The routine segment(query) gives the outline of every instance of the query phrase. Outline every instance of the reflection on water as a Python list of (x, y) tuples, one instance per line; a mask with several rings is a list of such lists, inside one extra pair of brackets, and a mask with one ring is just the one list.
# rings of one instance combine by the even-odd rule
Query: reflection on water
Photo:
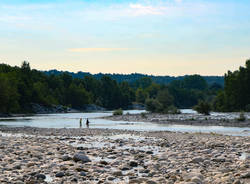
[[(99, 117), (108, 116), (112, 115), (112, 112), (100, 112), (96, 113), (78, 113), (56, 114), (48, 114), (31, 116), (25, 117), (5, 118), (1, 118), (0, 125), (3, 125), (19, 127), (28, 126), (32, 127), (49, 128), (79, 128), (79, 119), (83, 117), (83, 122), (84, 128), (86, 118), (90, 119), (90, 128), (99, 128), (122, 129), (142, 131), (169, 131), (192, 132), (204, 132), (208, 133), (212, 132), (221, 134), (232, 135), (250, 136), (250, 128), (243, 127), (234, 127), (212, 126), (204, 126), (182, 125), (174, 125), (160, 124), (145, 122), (138, 122), (116, 121), (106, 120), (102, 119), (98, 119)], [(124, 113), (136, 114), (137, 113), (145, 112), (146, 111), (134, 110), (129, 111), (125, 111)]]

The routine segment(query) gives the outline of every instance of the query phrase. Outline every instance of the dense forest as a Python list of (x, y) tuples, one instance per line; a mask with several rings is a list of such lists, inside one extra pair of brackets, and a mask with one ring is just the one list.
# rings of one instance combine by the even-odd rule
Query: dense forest
[(214, 109), (217, 111), (246, 111), (250, 112), (250, 60), (246, 60), (245, 67), (240, 66), (242, 67), (238, 68), (240, 69), (233, 72), (229, 71), (225, 74), (225, 86), (224, 90), (219, 92), (214, 102)]
[(89, 74), (82, 77), (74, 77), (70, 72), (44, 72), (31, 69), (29, 62), (23, 62), (21, 67), (13, 67), (6, 64), (0, 64), (0, 113), (4, 114), (15, 113), (33, 113), (32, 104), (38, 104), (47, 107), (59, 105), (76, 109), (84, 110), (87, 104), (94, 104), (107, 109), (130, 108), (132, 104), (139, 104), (146, 105), (147, 109), (153, 112), (174, 113), (177, 108), (191, 108), (200, 102), (208, 102), (215, 110), (222, 111), (249, 110), (250, 90), (249, 92), (250, 82), (250, 61), (246, 61), (246, 68), (240, 67), (239, 71), (229, 72), (225, 75), (225, 89), (220, 82), (208, 83), (206, 79), (199, 75), (194, 75), (184, 76), (178, 79), (173, 80), (167, 84), (155, 82), (153, 78), (148, 76), (140, 77), (136, 80), (131, 81), (114, 79), (109, 75), (102, 74), (100, 78)]
[(0, 64), (0, 113), (21, 113), (32, 112), (32, 104), (39, 104), (45, 106), (58, 105), (58, 104), (77, 109), (83, 109), (86, 104), (96, 104), (104, 107), (108, 109), (120, 108), (127, 108), (135, 99), (134, 93), (130, 86), (125, 82), (118, 83), (109, 77), (105, 76), (98, 80), (90, 76), (87, 76), (82, 79), (74, 78), (67, 73), (63, 73), (59, 75), (47, 75), (40, 71), (30, 69), (29, 63), (23, 62), (21, 67), (14, 67), (4, 64)]
[[(86, 76), (92, 76), (97, 79), (101, 79), (103, 76), (107, 76), (114, 80), (115, 80), (120, 83), (121, 82), (125, 81), (131, 84), (137, 81), (142, 78), (151, 78), (154, 83), (160, 84), (164, 84), (166, 85), (170, 83), (175, 80), (182, 80), (186, 77), (188, 77), (188, 75), (184, 76), (176, 76), (178, 77), (170, 76), (161, 76), (147, 75), (138, 73), (126, 74), (102, 74), (104, 73), (93, 74), (86, 72), (79, 72), (75, 73), (71, 72), (54, 70), (50, 70), (48, 71), (44, 71), (45, 73), (49, 75), (53, 74), (55, 75), (59, 75), (63, 73), (66, 73), (70, 75), (74, 78), (83, 78)], [(224, 77), (222, 76), (203, 76), (203, 77), (209, 85), (215, 83), (220, 84), (218, 85), (224, 86)]]

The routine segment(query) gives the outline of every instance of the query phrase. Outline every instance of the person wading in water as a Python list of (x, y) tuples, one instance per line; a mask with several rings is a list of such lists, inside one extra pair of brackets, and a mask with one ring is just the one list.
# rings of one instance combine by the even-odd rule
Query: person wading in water
[(81, 129), (82, 127), (82, 118), (80, 118), (80, 120), (79, 125)]
[(91, 134), (92, 137), (93, 135), (90, 130), (89, 127), (89, 123), (90, 123), (87, 117), (86, 123), (87, 129), (88, 129), (90, 134)]
[(87, 128), (89, 128), (89, 121), (87, 117), (86, 124)]

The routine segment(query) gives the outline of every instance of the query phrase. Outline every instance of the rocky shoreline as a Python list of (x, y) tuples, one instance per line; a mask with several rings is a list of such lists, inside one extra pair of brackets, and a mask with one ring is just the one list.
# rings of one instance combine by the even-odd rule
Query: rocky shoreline
[(0, 183), (32, 184), (39, 183), (107, 183), (140, 183), (153, 184), (157, 183), (168, 184), (222, 184), (226, 183), (241, 184), (245, 184), (250, 183), (250, 137), (241, 137), (225, 136), (213, 134), (162, 132), (140, 132), (124, 130), (100, 129), (55, 129), (22, 127), (18, 128), (1, 126), (0, 129), (0, 137), (1, 141), (0, 148)]
[(32, 103), (30, 106), (31, 111), (30, 113), (18, 114), (4, 113), (0, 113), (0, 118), (17, 117), (22, 117), (31, 116), (37, 114), (54, 114), (67, 113), (71, 113), (90, 112), (100, 112), (108, 110), (104, 108), (96, 105), (94, 104), (89, 104), (84, 106), (84, 108), (80, 109), (75, 109), (68, 107), (67, 107), (60, 105), (53, 105), (49, 107), (43, 105)]
[(147, 122), (163, 124), (171, 124), (188, 125), (207, 126), (218, 126), (239, 127), (250, 127), (250, 119), (246, 118), (246, 120), (244, 121), (238, 121), (237, 118), (221, 118), (196, 114), (195, 115), (191, 114), (167, 114), (148, 113), (144, 113), (140, 114), (127, 114), (115, 116), (102, 117), (106, 119), (114, 121), (118, 121), (139, 122)]

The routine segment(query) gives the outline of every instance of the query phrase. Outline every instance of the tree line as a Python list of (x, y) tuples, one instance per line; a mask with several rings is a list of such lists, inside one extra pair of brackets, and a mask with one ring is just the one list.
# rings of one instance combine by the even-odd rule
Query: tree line
[[(138, 73), (126, 74), (118, 74), (114, 73), (112, 74), (108, 74), (102, 73), (92, 74), (88, 72), (84, 72), (80, 71), (76, 73), (72, 72), (54, 70), (50, 70), (48, 71), (44, 71), (45, 73), (49, 75), (53, 74), (55, 75), (59, 75), (63, 73), (67, 73), (73, 77), (74, 78), (83, 78), (86, 76), (92, 76), (97, 79), (101, 79), (104, 76), (108, 76), (112, 79), (117, 81), (119, 83), (125, 81), (129, 83), (133, 83), (137, 81), (142, 78), (151, 78), (154, 83), (167, 85), (173, 81), (178, 80), (182, 80), (187, 77), (188, 77), (188, 75), (182, 76), (158, 76), (142, 74)], [(224, 76), (203, 76), (203, 77), (209, 85), (213, 85), (211, 84), (216, 83), (222, 86), (224, 86)]]
[(226, 112), (235, 111), (245, 111), (250, 112), (250, 60), (246, 60), (245, 67), (239, 67), (239, 69), (233, 72), (229, 71), (225, 74), (225, 88), (219, 92), (213, 104), (213, 108), (217, 111), (222, 111)]
[(208, 84), (204, 77), (197, 75), (184, 76), (181, 80), (175, 80), (167, 84), (159, 84), (155, 82), (149, 77), (143, 77), (131, 82), (124, 81), (118, 82), (109, 76), (104, 75), (98, 79), (93, 76), (89, 75), (79, 78), (75, 78), (68, 72), (62, 72), (58, 74), (46, 73), (30, 68), (29, 62), (23, 62), (20, 67), (13, 67), (6, 64), (0, 64), (0, 113), (25, 113), (32, 112), (32, 108), (31, 104), (39, 104), (44, 106), (61, 105), (67, 107), (71, 107), (75, 109), (84, 110), (85, 106), (89, 104), (94, 104), (108, 109), (129, 108), (135, 103), (145, 105), (148, 110), (153, 112), (168, 113), (177, 113), (179, 108), (191, 108), (198, 104), (202, 104), (204, 108), (210, 107), (217, 111), (238, 111), (240, 110), (249, 111), (250, 97), (250, 59), (246, 63), (246, 67), (240, 67), (239, 71), (225, 73), (225, 87), (217, 83)]
[(69, 74), (65, 73), (58, 75), (47, 75), (41, 71), (31, 70), (29, 63), (23, 61), (21, 67), (14, 67), (4, 64), (0, 64), (0, 113), (21, 113), (32, 112), (31, 104), (36, 103), (44, 106), (59, 105), (57, 104), (78, 109), (83, 109), (86, 104), (95, 104), (109, 109), (120, 108), (125, 108), (133, 102), (135, 98), (132, 88), (125, 82), (118, 83), (107, 76), (103, 76), (99, 81), (91, 76), (87, 76), (82, 79), (73, 78)]

